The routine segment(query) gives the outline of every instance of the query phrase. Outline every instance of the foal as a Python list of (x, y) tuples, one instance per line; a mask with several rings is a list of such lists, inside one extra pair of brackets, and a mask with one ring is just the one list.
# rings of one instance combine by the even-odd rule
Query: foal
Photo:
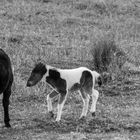
[(10, 59), (6, 53), (1, 49), (0, 50), (0, 94), (3, 93), (3, 99), (4, 115), (4, 119), (5, 125), (6, 127), (10, 127), (10, 125), (9, 120), (10, 122), (9, 113), (9, 100), (11, 93), (11, 88), (13, 81), (13, 75), (11, 65)]
[(100, 87), (102, 83), (101, 79), (100, 74), (95, 71), (92, 71), (85, 67), (81, 67), (73, 69), (60, 69), (52, 67), (48, 65), (44, 65), (43, 63), (38, 63), (32, 71), (30, 76), (27, 82), (27, 86), (29, 87), (33, 86), (39, 82), (42, 78), (53, 88), (52, 92), (47, 95), (48, 111), (51, 115), (53, 118), (52, 105), (51, 99), (58, 95), (59, 95), (58, 108), (57, 116), (56, 121), (60, 121), (61, 119), (62, 110), (68, 93), (70, 90), (70, 92), (78, 90), (82, 98), (83, 102), (83, 108), (82, 113), (80, 118), (85, 117), (87, 114), (90, 96), (91, 94), (92, 98), (92, 103), (90, 111), (92, 114), (92, 116), (95, 116), (96, 104), (99, 94), (99, 92), (98, 91), (94, 89), (95, 82), (97, 82)]

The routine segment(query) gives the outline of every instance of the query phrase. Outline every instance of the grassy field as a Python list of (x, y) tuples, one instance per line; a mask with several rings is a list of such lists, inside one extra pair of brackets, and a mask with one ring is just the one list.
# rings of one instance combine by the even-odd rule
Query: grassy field
[[(98, 1), (88, 0), (6, 0), (0, 0), (0, 47), (5, 50), (11, 59), (14, 71), (14, 82), (12, 92), (10, 107), (10, 115), (12, 128), (10, 129), (3, 128), (3, 111), (2, 104), (0, 107), (0, 140), (47, 140), (129, 140), (136, 140), (140, 139), (140, 77), (139, 69), (140, 63), (140, 0), (102, 0)], [(62, 116), (62, 120), (60, 124), (56, 124), (54, 120), (50, 119), (47, 112), (46, 95), (51, 89), (42, 82), (32, 88), (26, 88), (26, 82), (33, 67), (36, 62), (41, 61), (62, 68), (72, 68), (80, 66), (86, 66), (89, 68), (93, 68), (93, 59), (91, 53), (91, 51), (95, 43), (104, 37), (114, 38), (115, 42), (127, 55), (127, 61), (124, 65), (124, 69), (128, 70), (127, 78), (122, 81), (112, 82), (107, 85), (99, 89), (100, 95), (97, 105), (97, 110), (96, 117), (92, 118), (90, 113), (89, 113), (85, 122), (81, 122), (78, 120), (82, 109), (82, 103), (81, 99), (77, 93), (74, 93), (69, 96), (64, 108)], [(54, 102), (54, 111), (56, 115), (57, 98)]]

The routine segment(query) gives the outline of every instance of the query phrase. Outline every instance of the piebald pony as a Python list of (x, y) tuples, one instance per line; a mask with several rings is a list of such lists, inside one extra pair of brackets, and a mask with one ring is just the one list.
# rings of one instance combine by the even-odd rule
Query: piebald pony
[(56, 116), (56, 121), (60, 121), (61, 119), (62, 110), (67, 96), (68, 92), (70, 92), (78, 90), (82, 98), (83, 102), (83, 108), (82, 113), (80, 118), (82, 118), (86, 116), (88, 111), (88, 107), (89, 103), (90, 95), (92, 96), (92, 103), (90, 111), (92, 114), (92, 116), (95, 116), (96, 107), (96, 103), (99, 95), (99, 92), (98, 91), (94, 89), (95, 83), (96, 81), (100, 87), (102, 83), (101, 79), (100, 74), (95, 71), (91, 71), (91, 70), (85, 67), (81, 67), (73, 69), (61, 69), (53, 67), (48, 65), (44, 65), (43, 63), (38, 63), (34, 68), (32, 71), (30, 76), (27, 82), (27, 87), (30, 87), (36, 85), (41, 79), (45, 79), (46, 82), (53, 88), (52, 92), (47, 95), (47, 97), (48, 111), (53, 118), (54, 115), (52, 111), (52, 103), (51, 99), (58, 95), (59, 95), (58, 107), (57, 118)]

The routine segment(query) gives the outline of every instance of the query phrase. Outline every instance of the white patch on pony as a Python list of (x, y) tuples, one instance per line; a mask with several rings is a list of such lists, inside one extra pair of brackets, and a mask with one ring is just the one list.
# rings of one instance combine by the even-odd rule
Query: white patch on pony
[(67, 84), (67, 90), (70, 90), (73, 85), (77, 83), (81, 84), (80, 83), (80, 81), (83, 71), (90, 71), (88, 68), (84, 67), (78, 67), (80, 68), (70, 69), (58, 69), (58, 72), (60, 72), (61, 78), (66, 80)]
[(98, 72), (94, 71), (92, 71), (90, 70), (94, 78), (97, 79), (100, 75)]
[(44, 77), (50, 76), (49, 75), (49, 70), (52, 69), (57, 69), (49, 65), (46, 65), (47, 72), (46, 73)]

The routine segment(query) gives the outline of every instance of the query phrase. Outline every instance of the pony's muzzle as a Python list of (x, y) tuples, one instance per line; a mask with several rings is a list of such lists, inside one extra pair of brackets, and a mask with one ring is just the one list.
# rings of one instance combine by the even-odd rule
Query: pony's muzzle
[(35, 84), (31, 81), (28, 81), (26, 85), (28, 87), (30, 87), (34, 85)]

